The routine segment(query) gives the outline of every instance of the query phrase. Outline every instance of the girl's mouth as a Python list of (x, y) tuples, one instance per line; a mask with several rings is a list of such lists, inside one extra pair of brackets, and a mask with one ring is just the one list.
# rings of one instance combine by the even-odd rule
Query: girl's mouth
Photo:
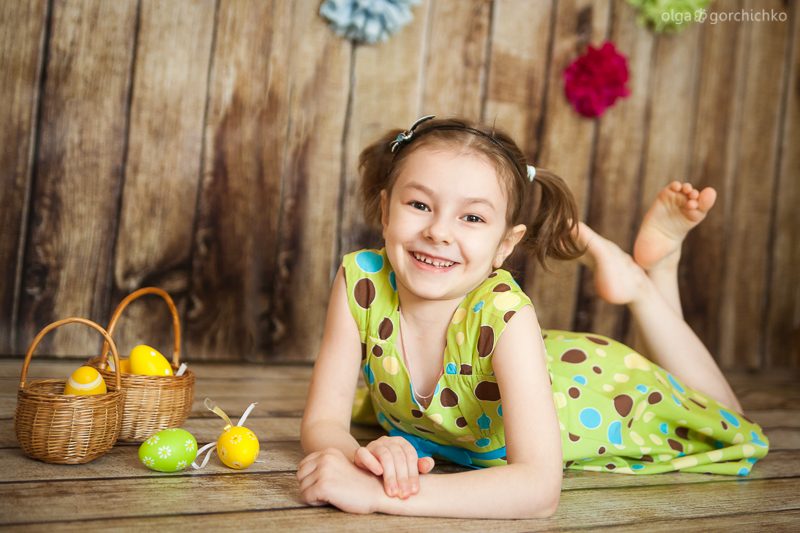
[(409, 253), (415, 261), (417, 265), (426, 270), (431, 270), (440, 272), (448, 270), (457, 264), (456, 262), (437, 258), (433, 258), (424, 254), (417, 252), (409, 251)]

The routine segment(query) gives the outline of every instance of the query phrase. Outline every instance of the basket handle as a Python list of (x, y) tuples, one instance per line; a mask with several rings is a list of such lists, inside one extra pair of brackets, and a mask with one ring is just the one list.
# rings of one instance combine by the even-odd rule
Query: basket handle
[[(169, 307), (173, 320), (174, 337), (173, 364), (179, 367), (181, 338), (180, 333), (180, 323), (177, 309), (172, 299), (168, 293), (161, 289), (154, 287), (146, 287), (133, 292), (120, 302), (112, 317), (107, 332), (112, 336), (118, 320), (125, 308), (134, 300), (146, 294), (155, 294), (162, 297), (166, 302)], [(105, 341), (102, 350), (100, 363), (101, 369), (105, 366), (107, 358), (107, 354), (109, 343)]]
[(34, 351), (44, 336), (50, 331), (60, 326), (70, 323), (79, 323), (84, 324), (93, 328), (102, 334), (107, 344), (110, 344), (115, 363), (116, 390), (121, 390), (121, 378), (119, 361), (119, 357), (116, 346), (108, 332), (100, 326), (94, 322), (83, 318), (73, 317), (54, 322), (42, 329), (33, 341), (26, 354), (21, 375), (19, 389), (24, 389), (27, 377), (28, 368)]

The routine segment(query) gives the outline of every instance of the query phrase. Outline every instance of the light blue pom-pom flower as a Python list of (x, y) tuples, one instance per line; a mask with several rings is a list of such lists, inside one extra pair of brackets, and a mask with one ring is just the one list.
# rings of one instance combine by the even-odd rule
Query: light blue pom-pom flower
[(321, 5), (320, 14), (331, 21), (331, 26), (338, 34), (353, 40), (371, 44), (380, 40), (384, 40), (414, 19), (410, 7), (420, 4), (421, 0), (327, 0)]

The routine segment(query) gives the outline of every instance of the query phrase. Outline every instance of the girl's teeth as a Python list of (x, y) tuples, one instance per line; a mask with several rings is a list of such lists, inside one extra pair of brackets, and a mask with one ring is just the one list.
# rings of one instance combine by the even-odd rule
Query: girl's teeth
[(448, 267), (453, 265), (453, 262), (444, 262), (434, 261), (427, 258), (416, 253), (414, 255), (417, 260), (424, 262), (438, 268)]

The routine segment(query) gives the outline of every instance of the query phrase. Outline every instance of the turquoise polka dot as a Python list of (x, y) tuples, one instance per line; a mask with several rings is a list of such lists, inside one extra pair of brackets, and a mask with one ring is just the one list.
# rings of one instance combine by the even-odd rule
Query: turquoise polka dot
[(751, 465), (756, 463), (758, 459), (759, 458), (752, 457), (745, 460), (751, 464)]
[(358, 267), (363, 271), (367, 273), (376, 273), (382, 270), (384, 261), (381, 255), (371, 251), (362, 251), (356, 255), (355, 261)]
[(727, 411), (720, 409), (719, 412), (723, 418), (727, 421), (733, 426), (739, 428), (741, 424), (737, 418), (731, 413)]
[(481, 438), (475, 442), (475, 445), (480, 448), (482, 448), (488, 446), (491, 442), (492, 441), (488, 438)]
[(441, 384), (437, 383), (433, 396), (439, 395), (438, 394), (440, 390), (440, 385)]
[(672, 385), (679, 393), (684, 394), (685, 390), (684, 389), (672, 375), (668, 373), (667, 377), (669, 381)]
[(608, 440), (611, 444), (618, 445), (622, 445), (621, 421), (617, 420), (610, 424), (608, 430), (607, 434)]
[(371, 369), (369, 364), (365, 364), (364, 371), (364, 372), (369, 383), (369, 384), (373, 384), (375, 380), (374, 374), (372, 370)]
[(744, 467), (743, 467), (738, 471), (738, 475), (743, 476), (748, 475), (750, 471), (748, 468)]
[(485, 412), (477, 419), (477, 423), (481, 430), (486, 430), (490, 428), (492, 422), (490, 418), (486, 416)]
[(725, 443), (721, 442), (722, 441), (715, 440), (714, 445), (715, 443), (715, 449), (720, 449), (725, 448)]
[(751, 443), (752, 443), (759, 446), (760, 447), (767, 447), (767, 444), (761, 440), (759, 436), (755, 431), (751, 431)]
[(645, 467), (643, 465), (639, 464), (630, 465), (633, 470), (641, 470)]
[(445, 373), (451, 375), (456, 375), (458, 371), (458, 370), (455, 364), (451, 362), (446, 365), (445, 369)]
[(673, 394), (671, 396), (676, 405), (680, 406), (681, 405), (680, 402), (677, 397)]
[(667, 423), (663, 423), (659, 425), (659, 428), (662, 433), (666, 435), (668, 434), (668, 425)]
[(647, 386), (643, 385), (640, 384), (635, 387), (636, 389), (637, 390), (644, 394), (646, 394), (648, 391), (649, 390)]
[(581, 423), (585, 428), (590, 429), (597, 429), (602, 423), (602, 416), (598, 410), (594, 408), (588, 407), (581, 410), (579, 414), (579, 419)]
[(502, 410), (502, 405), (499, 405), (497, 411), (498, 415), (502, 418), (503, 417)]
[(410, 382), (409, 381), (410, 396), (412, 401), (415, 405), (419, 406), (418, 402), (416, 400), (413, 388), (413, 384)]
[(395, 273), (393, 270), (389, 275), (389, 280), (392, 287), (395, 292), (397, 291), (396, 280)]
[(387, 419), (383, 413), (378, 411), (377, 416), (379, 423), (384, 423), (388, 420)]
[(587, 383), (587, 379), (585, 376), (581, 375), (577, 375), (572, 378), (572, 380), (580, 384), (585, 386)]
[(482, 300), (481, 300), (472, 308), (473, 312), (478, 312), (483, 307), (485, 302)]

